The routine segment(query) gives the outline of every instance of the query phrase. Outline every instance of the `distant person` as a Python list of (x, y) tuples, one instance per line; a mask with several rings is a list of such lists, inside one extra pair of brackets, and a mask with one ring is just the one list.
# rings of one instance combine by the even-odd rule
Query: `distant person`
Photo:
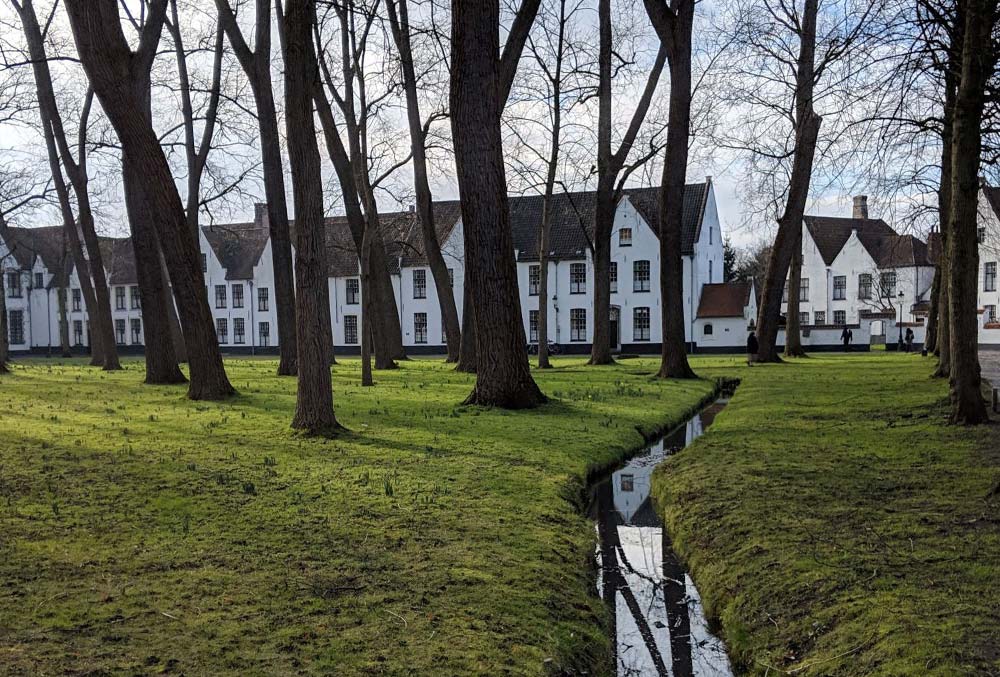
[(852, 340), (852, 333), (846, 326), (842, 331), (841, 338), (843, 345), (845, 351), (848, 351), (850, 344)]
[(757, 361), (759, 349), (758, 340), (753, 329), (749, 333), (747, 340), (747, 360), (748, 366), (752, 367), (753, 363)]
[(905, 336), (906, 352), (912, 352), (915, 335), (912, 328), (907, 328)]

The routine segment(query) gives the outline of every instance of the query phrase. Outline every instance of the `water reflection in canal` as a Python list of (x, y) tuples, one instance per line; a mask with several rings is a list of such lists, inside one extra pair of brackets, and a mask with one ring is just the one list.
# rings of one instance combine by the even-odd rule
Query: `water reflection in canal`
[(627, 677), (640, 675), (705, 676), (727, 676), (733, 674), (722, 641), (709, 631), (697, 590), (675, 553), (650, 496), (650, 482), (653, 469), (669, 455), (686, 446), (702, 434), (726, 403), (720, 400), (652, 446), (595, 486), (593, 509), (600, 539), (598, 556), (601, 567), (599, 590), (611, 614), (616, 649), (617, 675)]

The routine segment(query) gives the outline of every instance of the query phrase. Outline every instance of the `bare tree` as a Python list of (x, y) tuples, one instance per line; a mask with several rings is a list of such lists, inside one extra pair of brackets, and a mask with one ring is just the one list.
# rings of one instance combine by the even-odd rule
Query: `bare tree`
[(296, 251), (295, 268), (296, 286), (297, 350), (299, 373), (296, 406), (292, 427), (310, 434), (335, 434), (340, 428), (334, 413), (330, 364), (331, 328), (329, 320), (329, 297), (326, 261), (321, 166), (313, 114), (313, 89), (320, 86), (313, 40), (313, 27), (316, 20), (314, 0), (289, 0), (280, 21), (283, 28), (282, 45), (285, 67), (286, 130), (296, 215)]
[(432, 274), (439, 302), (447, 344), (447, 362), (458, 362), (461, 340), (459, 320), (449, 271), (441, 250), (434, 219), (432, 195), (428, 179), (427, 142), (430, 124), (442, 114), (433, 112), (425, 121), (421, 114), (418, 96), (420, 83), (415, 69), (408, 6), (408, 0), (385, 0), (385, 5), (394, 42), (398, 53), (406, 102), (407, 118), (410, 136), (417, 214), (421, 226), (423, 250)]
[(526, 37), (539, 3), (527, 0), (519, 8), (501, 58), (497, 60), (499, 49), (499, 2), (471, 2), (452, 0), (452, 19), (450, 109), (463, 223), (467, 281), (471, 281), (477, 346), (477, 380), (466, 403), (509, 408), (532, 408), (546, 401), (531, 375), (525, 351), (525, 338), (520, 308), (503, 157), (500, 117)]
[(683, 304), (683, 269), (682, 252), (683, 208), (691, 124), (692, 80), (691, 76), (694, 0), (645, 0), (647, 11), (666, 52), (671, 78), (670, 101), (666, 150), (660, 191), (659, 208), (660, 281), (662, 301), (662, 335), (661, 364), (658, 376), (662, 378), (695, 378), (687, 360)]
[[(73, 253), (84, 296), (93, 321), (92, 364), (99, 364), (106, 370), (121, 369), (114, 337), (110, 305), (110, 295), (101, 252), (96, 232), (90, 200), (87, 160), (87, 131), (93, 93), (87, 91), (79, 123), (76, 159), (69, 145), (53, 87), (43, 33), (31, 0), (10, 0), (20, 17), (35, 80), (39, 114), (50, 165), (69, 244)], [(77, 212), (74, 217), (69, 191), (63, 176), (64, 169), (71, 182), (76, 200)], [(48, 29), (52, 20), (51, 15), (45, 24)]]
[[(125, 176), (140, 186), (146, 210), (155, 217), (155, 235), (170, 270), (174, 294), (181, 316), (191, 375), (188, 396), (193, 399), (221, 399), (235, 393), (225, 373), (206, 296), (198, 245), (188, 226), (181, 201), (168, 164), (154, 132), (144, 102), (134, 85), (148, 83), (148, 67), (155, 55), (167, 8), (166, 0), (152, 2), (142, 30), (137, 50), (133, 52), (123, 33), (115, 0), (67, 0), (66, 4), (79, 56), (92, 86), (120, 140), (125, 161)], [(133, 232), (138, 264), (138, 239)], [(143, 293), (144, 310), (150, 305)], [(130, 205), (130, 217), (137, 205)]]
[(254, 95), (259, 132), (269, 230), (272, 250), (280, 358), (278, 368), (278, 375), (295, 375), (297, 371), (295, 300), (291, 243), (278, 122), (271, 78), (272, 53), (271, 46), (271, 19), (270, 0), (256, 0), (256, 22), (254, 48), (250, 47), (242, 33), (228, 0), (216, 0), (220, 23), (249, 81)]

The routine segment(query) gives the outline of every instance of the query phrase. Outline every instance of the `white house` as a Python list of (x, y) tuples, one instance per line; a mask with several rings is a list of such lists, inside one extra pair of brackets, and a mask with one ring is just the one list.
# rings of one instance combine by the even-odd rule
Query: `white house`
[[(266, 209), (258, 204), (253, 222), (205, 226), (201, 229), (200, 244), (206, 289), (220, 345), (229, 353), (274, 353), (278, 342), (273, 275)], [(72, 346), (84, 351), (89, 344), (87, 315), (72, 259), (66, 256), (61, 227), (29, 229), (11, 228), (10, 243), (0, 242), (7, 287), (11, 347), (14, 352), (49, 352), (59, 347), (58, 288), (66, 286)], [(686, 339), (693, 350), (741, 349), (745, 342), (745, 331), (756, 312), (756, 296), (743, 285), (723, 285), (723, 238), (711, 178), (686, 187), (683, 215), (682, 248)], [(631, 352), (657, 352), (660, 341), (659, 247), (656, 233), (659, 193), (657, 188), (625, 189), (616, 211), (612, 241), (611, 319), (614, 349)], [(592, 335), (594, 278), (592, 254), (594, 191), (557, 195), (552, 206), (549, 337), (566, 352), (589, 352)], [(436, 288), (423, 253), (420, 225), (413, 210), (380, 215), (405, 348), (412, 353), (443, 353), (445, 341)], [(361, 291), (356, 248), (345, 217), (333, 217), (326, 220), (329, 287), (335, 349), (346, 354), (358, 350), (360, 339)], [(128, 239), (102, 238), (116, 337), (123, 350), (140, 349), (143, 341), (140, 296), (131, 244)], [(525, 331), (529, 342), (537, 341), (538, 281), (538, 234), (542, 208), (541, 196), (510, 197), (511, 222)], [(463, 228), (458, 201), (435, 202), (436, 228), (452, 281), (457, 309), (462, 312), (464, 272)], [(706, 285), (711, 294), (707, 306), (702, 296)]]
[(997, 268), (1000, 261), (1000, 188), (989, 186), (983, 183), (979, 194), (978, 211), (979, 266), (978, 277), (979, 333), (978, 339), (981, 347), (1000, 348), (1000, 321), (997, 310), (1000, 305), (1000, 294), (997, 283)]
[(800, 291), (800, 322), (804, 331), (836, 329), (838, 334), (845, 325), (854, 330), (874, 322), (874, 327), (865, 326), (862, 334), (885, 334), (890, 324), (894, 329), (899, 322), (912, 326), (918, 334), (918, 343), (922, 343), (924, 317), (934, 274), (926, 243), (913, 235), (900, 235), (883, 220), (869, 217), (866, 196), (856, 196), (851, 217), (805, 216), (802, 227), (802, 281)]

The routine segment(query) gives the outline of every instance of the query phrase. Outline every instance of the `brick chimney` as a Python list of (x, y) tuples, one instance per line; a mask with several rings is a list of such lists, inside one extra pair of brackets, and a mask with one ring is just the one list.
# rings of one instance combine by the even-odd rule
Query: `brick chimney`
[(269, 221), (266, 203), (255, 203), (255, 215), (254, 219), (256, 227), (263, 228), (269, 228)]
[(867, 195), (861, 195), (853, 197), (853, 218), (867, 220), (869, 216), (867, 199)]

